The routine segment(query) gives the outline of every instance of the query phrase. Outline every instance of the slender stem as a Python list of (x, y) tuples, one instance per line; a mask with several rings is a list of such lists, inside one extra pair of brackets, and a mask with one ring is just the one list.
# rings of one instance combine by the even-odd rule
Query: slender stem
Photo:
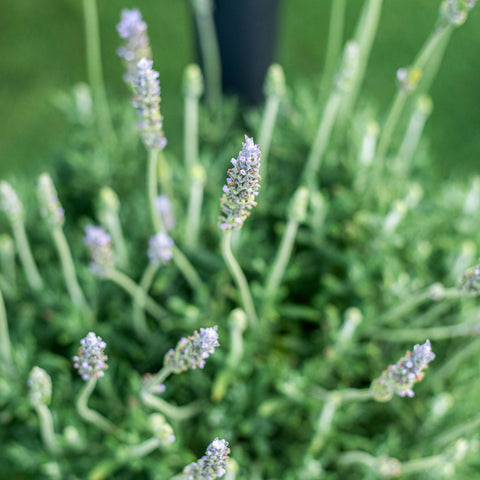
[(200, 402), (195, 402), (185, 406), (175, 406), (170, 404), (164, 400), (145, 391), (141, 391), (141, 398), (144, 404), (160, 412), (171, 419), (178, 420), (185, 420), (194, 416), (202, 411), (202, 406)]
[(374, 398), (374, 396), (369, 388), (359, 389), (352, 388), (329, 391), (318, 387), (312, 390), (312, 395), (321, 400), (325, 401), (331, 398), (332, 395), (334, 395), (336, 399), (343, 403), (343, 402), (348, 401), (366, 401), (370, 400)]
[(28, 240), (25, 231), (23, 223), (21, 219), (16, 219), (11, 222), (13, 233), (17, 245), (17, 249), (28, 282), (33, 291), (40, 291), (43, 287), (43, 283), (34, 260)]
[(69, 295), (75, 305), (80, 308), (88, 308), (88, 306), (83, 293), (78, 283), (74, 265), (70, 250), (62, 229), (60, 228), (53, 228), (51, 231), (54, 242), (61, 261), (63, 273)]
[(113, 433), (115, 429), (115, 425), (96, 411), (88, 408), (87, 403), (95, 387), (97, 379), (96, 378), (92, 378), (87, 381), (78, 398), (76, 404), (77, 411), (84, 420), (98, 427), (107, 433)]
[(126, 269), (129, 265), (128, 254), (126, 245), (119, 218), (117, 212), (110, 212), (102, 216), (101, 220), (106, 226), (112, 236), (115, 253), (115, 261), (116, 265)]
[(148, 392), (152, 392), (155, 388), (163, 383), (173, 372), (170, 368), (166, 367), (163, 367), (163, 368), (149, 379), (148, 386)]
[(335, 73), (339, 60), (342, 47), (343, 38), (346, 1), (344, 0), (333, 0), (331, 4), (329, 29), (328, 32), (327, 47), (325, 61), (320, 87), (320, 98), (321, 100), (325, 98), (332, 87)]
[(480, 323), (465, 322), (460, 324), (447, 326), (412, 329), (411, 328), (405, 329), (387, 329), (378, 331), (372, 334), (372, 338), (386, 340), (392, 342), (419, 341), (428, 338), (432, 340), (443, 340), (458, 337), (477, 335), (480, 333)]
[(156, 206), (156, 201), (158, 194), (158, 167), (159, 149), (150, 149), (148, 153), (148, 194), (150, 209), (152, 224), (155, 232), (166, 231), (160, 215), (158, 212)]
[(409, 461), (401, 463), (401, 471), (402, 475), (408, 475), (425, 471), (430, 470), (436, 466), (440, 464), (445, 463), (445, 457), (442, 455), (435, 455), (437, 456), (432, 456)]
[(329, 141), (334, 123), (340, 104), (342, 96), (340, 92), (335, 88), (327, 101), (323, 115), (319, 125), (318, 130), (303, 173), (303, 183), (304, 183), (310, 186), (315, 185), (315, 181), (322, 162), (325, 151)]
[(290, 218), (283, 234), (279, 249), (278, 249), (276, 257), (266, 283), (265, 292), (265, 299), (271, 299), (275, 296), (279, 286), (281, 283), (292, 252), (299, 224), (298, 220), (294, 218)]
[(267, 99), (259, 135), (259, 142), (262, 152), (262, 160), (260, 170), (262, 178), (265, 182), (268, 172), (268, 164), (269, 152), (272, 140), (273, 133), (280, 104), (280, 96), (273, 94), (267, 97)]
[(45, 404), (41, 403), (36, 403), (34, 407), (39, 417), (40, 423), (40, 432), (44, 443), (46, 447), (50, 453), (54, 454), (58, 452), (58, 445), (55, 436), (53, 425), (53, 421), (51, 413), (49, 409)]
[(161, 447), (162, 443), (159, 438), (153, 437), (137, 445), (128, 447), (124, 450), (123, 454), (128, 458), (141, 458), (149, 454), (153, 451), (160, 447)]
[(185, 244), (189, 250), (194, 250), (197, 246), (200, 228), (201, 213), (202, 207), (205, 182), (203, 178), (196, 178), (196, 175), (192, 174), (193, 180), (190, 187), (190, 193), (186, 225), (185, 228)]
[[(408, 97), (409, 93), (402, 89), (398, 89), (396, 96), (394, 100), (388, 116), (381, 133), (377, 151), (377, 159), (383, 165), (384, 159), (390, 145), (392, 136), (398, 125), (401, 113)], [(437, 48), (441, 44), (444, 37), (450, 35), (451, 25), (444, 27), (439, 27), (435, 29), (427, 40), (417, 56), (414, 63), (411, 68), (412, 70), (417, 69), (421, 72), (425, 69), (426, 65)]]
[(100, 46), (100, 38), (97, 5), (96, 0), (83, 0), (84, 21), (85, 31), (87, 66), (87, 71), (89, 80), (96, 106), (98, 125), (103, 138), (112, 146), (116, 143), (116, 138), (108, 105), (103, 75)]
[(321, 413), (318, 419), (314, 435), (308, 448), (307, 455), (317, 456), (324, 445), (327, 437), (331, 430), (334, 416), (341, 402), (341, 398), (335, 393), (330, 394), (322, 409)]
[[(147, 339), (149, 334), (148, 327), (144, 313), (145, 305), (144, 297), (140, 298), (137, 296), (134, 297), (133, 312), (133, 326), (136, 333), (141, 339)], [(158, 264), (153, 263), (149, 263), (145, 270), (139, 285), (142, 290), (147, 294), (153, 282), (153, 280), (158, 269)]]
[(454, 428), (449, 430), (436, 438), (435, 440), (435, 444), (441, 447), (445, 447), (447, 444), (452, 442), (460, 437), (462, 437), (473, 431), (477, 430), (480, 426), (480, 416), (475, 417), (477, 418), (470, 419), (466, 422)]
[(214, 22), (211, 4), (208, 0), (192, 0), (192, 3), (198, 32), (201, 54), (203, 62), (206, 90), (206, 98), (207, 104), (211, 111), (218, 110), (221, 104), (222, 97), (221, 82), (221, 65), (220, 54)]
[(184, 159), (186, 170), (189, 171), (198, 163), (198, 108), (199, 98), (195, 95), (189, 95), (185, 95), (184, 126)]
[(159, 320), (165, 316), (166, 312), (162, 307), (149, 296), (145, 292), (141, 287), (134, 282), (126, 275), (114, 269), (112, 269), (107, 272), (106, 278), (114, 282), (131, 295), (134, 300), (144, 305), (146, 310), (155, 318)]
[(1, 289), (0, 290), (0, 356), (3, 364), (7, 367), (12, 364), (11, 351), (10, 339), (8, 326), (8, 322), (3, 297)]
[(207, 293), (207, 289), (205, 285), (198, 274), (196, 270), (185, 255), (183, 253), (175, 244), (172, 250), (173, 256), (173, 260), (180, 271), (189, 284), (192, 289), (201, 297), (205, 297)]
[(169, 198), (173, 198), (172, 187), (171, 174), (170, 167), (164, 155), (163, 150), (159, 150), (157, 155), (158, 159), (156, 175), (160, 183), (162, 193), (166, 194)]
[(221, 247), (223, 257), (232, 276), (240, 292), (240, 295), (243, 307), (246, 312), (251, 326), (258, 324), (258, 319), (248, 284), (245, 276), (234, 256), (231, 249), (231, 236), (230, 232), (223, 232)]
[(371, 455), (365, 452), (359, 451), (352, 451), (344, 453), (340, 456), (339, 463), (346, 466), (351, 464), (360, 463), (369, 467), (374, 470), (377, 464), (377, 459)]
[(354, 77), (352, 81), (351, 89), (346, 94), (342, 101), (341, 112), (341, 122), (344, 122), (350, 115), (354, 106), (364, 78), (371, 51), (378, 27), (383, 0), (367, 0), (363, 9), (361, 19), (357, 27), (355, 38), (359, 46), (359, 63)]

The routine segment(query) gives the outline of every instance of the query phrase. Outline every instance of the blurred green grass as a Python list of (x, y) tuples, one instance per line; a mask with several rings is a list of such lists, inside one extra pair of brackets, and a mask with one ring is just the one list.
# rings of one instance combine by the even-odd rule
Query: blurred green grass
[[(57, 1), (37, 0), (19, 0), (3, 5), (0, 19), (1, 73), (0, 108), (0, 175), (29, 173), (34, 175), (51, 165), (53, 151), (60, 149), (67, 132), (67, 124), (51, 102), (56, 91), (69, 89), (75, 83), (86, 80), (83, 31), (82, 3), (78, 0)], [(480, 7), (476, 6), (465, 25), (455, 31), (432, 89), (434, 112), (426, 128), (440, 176), (454, 175), (467, 176), (476, 171), (480, 152), (480, 33)], [(193, 59), (192, 36), (192, 21), (187, 0), (138, 0), (134, 2), (99, 0), (104, 70), (109, 95), (129, 102), (129, 94), (121, 79), (123, 67), (115, 52), (119, 42), (115, 28), (122, 8), (139, 7), (148, 25), (156, 66), (160, 73), (162, 89), (162, 109), (167, 137), (176, 144), (181, 141), (182, 115), (181, 82), (184, 66)], [(435, 23), (440, 2), (436, 0), (386, 0), (383, 5), (381, 20), (364, 87), (365, 97), (373, 101), (381, 115), (385, 115), (395, 90), (395, 73), (397, 68), (410, 63)], [(326, 0), (283, 0), (277, 58), (284, 67), (290, 85), (302, 77), (318, 83), (323, 65), (328, 25), (330, 2)], [(348, 0), (345, 39), (352, 35), (363, 1)]]

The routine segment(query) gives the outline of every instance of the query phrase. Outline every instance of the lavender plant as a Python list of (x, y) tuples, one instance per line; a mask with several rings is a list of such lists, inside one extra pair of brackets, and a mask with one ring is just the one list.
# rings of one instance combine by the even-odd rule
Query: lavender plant
[[(118, 53), (126, 63), (125, 81), (133, 86), (138, 130), (133, 128), (127, 99), (112, 100), (114, 136), (108, 134), (94, 2), (85, 0), (90, 73), (96, 122), (87, 122), (89, 107), (68, 112), (76, 128), (69, 151), (76, 162), (95, 163), (92, 173), (79, 178), (79, 189), (58, 165), (56, 188), (47, 173), (38, 178), (38, 208), (30, 208), (31, 192), (16, 191), (5, 180), (0, 183), (0, 204), (15, 239), (0, 237), (0, 472), (10, 478), (171, 479), (255, 478), (315, 479), (424, 477), (469, 479), (476, 477), (478, 417), (476, 367), (480, 345), (478, 314), (479, 266), (470, 267), (479, 253), (480, 234), (476, 228), (480, 198), (478, 181), (438, 183), (431, 175), (435, 165), (423, 133), (436, 96), (427, 94), (454, 28), (465, 22), (475, 2), (442, 1), (436, 27), (411, 65), (397, 69), (398, 88), (389, 113), (360, 92), (381, 14), (382, 0), (366, 0), (352, 42), (347, 42), (340, 60), (344, 15), (349, 2), (333, 1), (327, 61), (318, 104), (318, 83), (287, 85), (280, 64), (268, 71), (265, 108), (249, 114), (220, 103), (215, 50), (207, 52), (212, 39), (210, 2), (192, 2), (207, 58), (205, 78), (209, 114), (203, 110), (203, 74), (194, 63), (185, 69), (183, 153), (177, 135), (169, 135), (168, 157), (160, 107), (159, 73), (154, 69), (146, 23), (138, 9), (124, 10), (117, 30), (124, 42)], [(258, 145), (248, 135), (228, 170), (218, 212), (218, 197), (226, 156), (245, 130), (260, 132)], [(78, 307), (88, 311), (92, 330), (82, 340), (72, 363), (81, 378), (73, 379), (70, 357), (87, 329), (78, 316)], [(380, 374), (381, 367), (411, 344), (415, 347)], [(143, 146), (148, 150), (148, 164), (124, 160), (140, 158)], [(262, 182), (261, 207), (256, 208), (262, 169), (268, 174)], [(78, 105), (79, 89), (72, 97), (66, 105)], [(268, 173), (261, 165), (261, 156), (269, 159)], [(42, 216), (47, 230), (33, 222)], [(86, 225), (83, 246), (79, 230)]]

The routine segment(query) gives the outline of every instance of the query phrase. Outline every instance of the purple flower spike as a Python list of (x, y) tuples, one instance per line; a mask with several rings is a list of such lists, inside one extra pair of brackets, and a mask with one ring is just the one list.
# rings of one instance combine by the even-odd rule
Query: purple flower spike
[(209, 328), (201, 328), (199, 334), (196, 330), (192, 336), (182, 338), (177, 345), (175, 350), (170, 349), (166, 355), (164, 361), (164, 365), (170, 368), (175, 374), (190, 369), (203, 368), (205, 364), (205, 360), (209, 355), (214, 353), (215, 347), (219, 347), (218, 339), (217, 326)]
[(225, 467), (227, 466), (228, 458), (230, 451), (228, 447), (228, 442), (223, 439), (215, 438), (213, 442), (208, 447), (205, 455), (197, 461), (185, 467), (183, 472), (188, 480), (212, 480), (216, 478), (220, 478), (224, 476), (226, 472)]
[(162, 264), (168, 263), (171, 259), (173, 255), (172, 249), (174, 244), (173, 239), (164, 232), (159, 232), (151, 237), (149, 242), (149, 246), (147, 254), (151, 263)]
[(92, 272), (100, 277), (104, 277), (109, 269), (113, 268), (114, 264), (114, 256), (112, 248), (111, 237), (102, 227), (98, 226), (88, 225), (85, 229), (86, 234), (83, 240), (90, 253), (91, 261), (89, 267)]
[(152, 69), (153, 62), (146, 58), (142, 58), (137, 65), (137, 75), (134, 85), (135, 95), (133, 99), (133, 104), (136, 109), (139, 116), (138, 127), (145, 145), (149, 149), (163, 149), (166, 145), (167, 141), (164, 135), (163, 128), (163, 118), (160, 113), (159, 105), (160, 101), (160, 96), (159, 73)]
[(220, 228), (225, 231), (229, 231), (241, 228), (245, 220), (250, 214), (250, 210), (257, 205), (255, 199), (258, 194), (260, 177), (259, 173), (261, 153), (258, 145), (254, 144), (253, 138), (245, 137), (245, 141), (237, 159), (230, 160), (233, 166), (227, 172), (227, 183), (223, 187), (223, 196), (221, 199), (221, 210), (222, 214), (219, 219)]
[(74, 366), (78, 371), (82, 379), (86, 381), (90, 379), (99, 378), (104, 376), (104, 371), (109, 367), (106, 363), (108, 357), (104, 354), (104, 350), (106, 347), (106, 343), (102, 339), (93, 332), (89, 332), (86, 337), (80, 341), (81, 346), (78, 351), (78, 355), (73, 357)]
[(124, 59), (127, 67), (127, 71), (123, 77), (125, 82), (132, 83), (135, 81), (137, 74), (137, 67), (138, 61), (142, 58), (151, 58), (151, 53), (147, 31), (147, 24), (142, 20), (142, 16), (139, 10), (135, 9), (122, 9), (121, 21), (116, 27), (120, 37), (124, 40), (124, 45), (117, 49), (117, 54)]
[(397, 363), (389, 366), (378, 379), (374, 380), (371, 387), (375, 397), (378, 401), (389, 401), (395, 393), (402, 397), (413, 397), (414, 393), (412, 389), (415, 383), (421, 381), (424, 376), (424, 370), (428, 367), (428, 363), (434, 359), (436, 355), (432, 352), (430, 341), (426, 340), (424, 344), (420, 345), (418, 344), (414, 346), (413, 352), (407, 351), (405, 356), (400, 359)]

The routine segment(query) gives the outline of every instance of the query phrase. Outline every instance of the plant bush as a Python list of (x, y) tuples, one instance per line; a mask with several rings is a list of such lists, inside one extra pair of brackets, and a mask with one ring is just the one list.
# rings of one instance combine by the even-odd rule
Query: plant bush
[[(148, 41), (147, 25), (137, 10), (124, 10), (118, 30), (124, 43), (119, 53), (126, 62), (126, 85), (132, 92), (134, 109), (125, 99), (106, 98), (99, 60), (94, 0), (85, 0), (89, 86), (79, 85), (57, 98), (71, 126), (71, 136), (48, 173), (39, 177), (35, 196), (31, 178), (0, 182), (0, 206), (3, 211), (0, 262), (1, 443), (0, 470), (5, 478), (115, 479), (224, 478), (278, 479), (475, 478), (478, 462), (477, 368), (479, 340), (477, 296), (480, 291), (480, 265), (476, 266), (480, 181), (437, 183), (431, 174), (434, 161), (421, 134), (433, 104), (427, 94), (453, 30), (464, 22), (475, 1), (444, 0), (437, 24), (411, 65), (397, 70), (398, 90), (388, 114), (381, 117), (370, 103), (358, 96), (381, 11), (381, 0), (367, 0), (355, 36), (339, 55), (333, 41), (321, 89), (310, 82), (287, 86), (280, 65), (271, 66), (265, 82), (266, 106), (247, 110), (236, 99), (219, 96), (215, 44), (206, 44), (212, 56), (205, 63), (206, 103), (202, 104), (203, 80), (199, 66), (189, 65), (185, 72), (185, 130), (184, 159), (172, 153), (163, 132), (158, 79)], [(211, 12), (201, 0), (192, 0), (197, 20), (207, 25)]]

